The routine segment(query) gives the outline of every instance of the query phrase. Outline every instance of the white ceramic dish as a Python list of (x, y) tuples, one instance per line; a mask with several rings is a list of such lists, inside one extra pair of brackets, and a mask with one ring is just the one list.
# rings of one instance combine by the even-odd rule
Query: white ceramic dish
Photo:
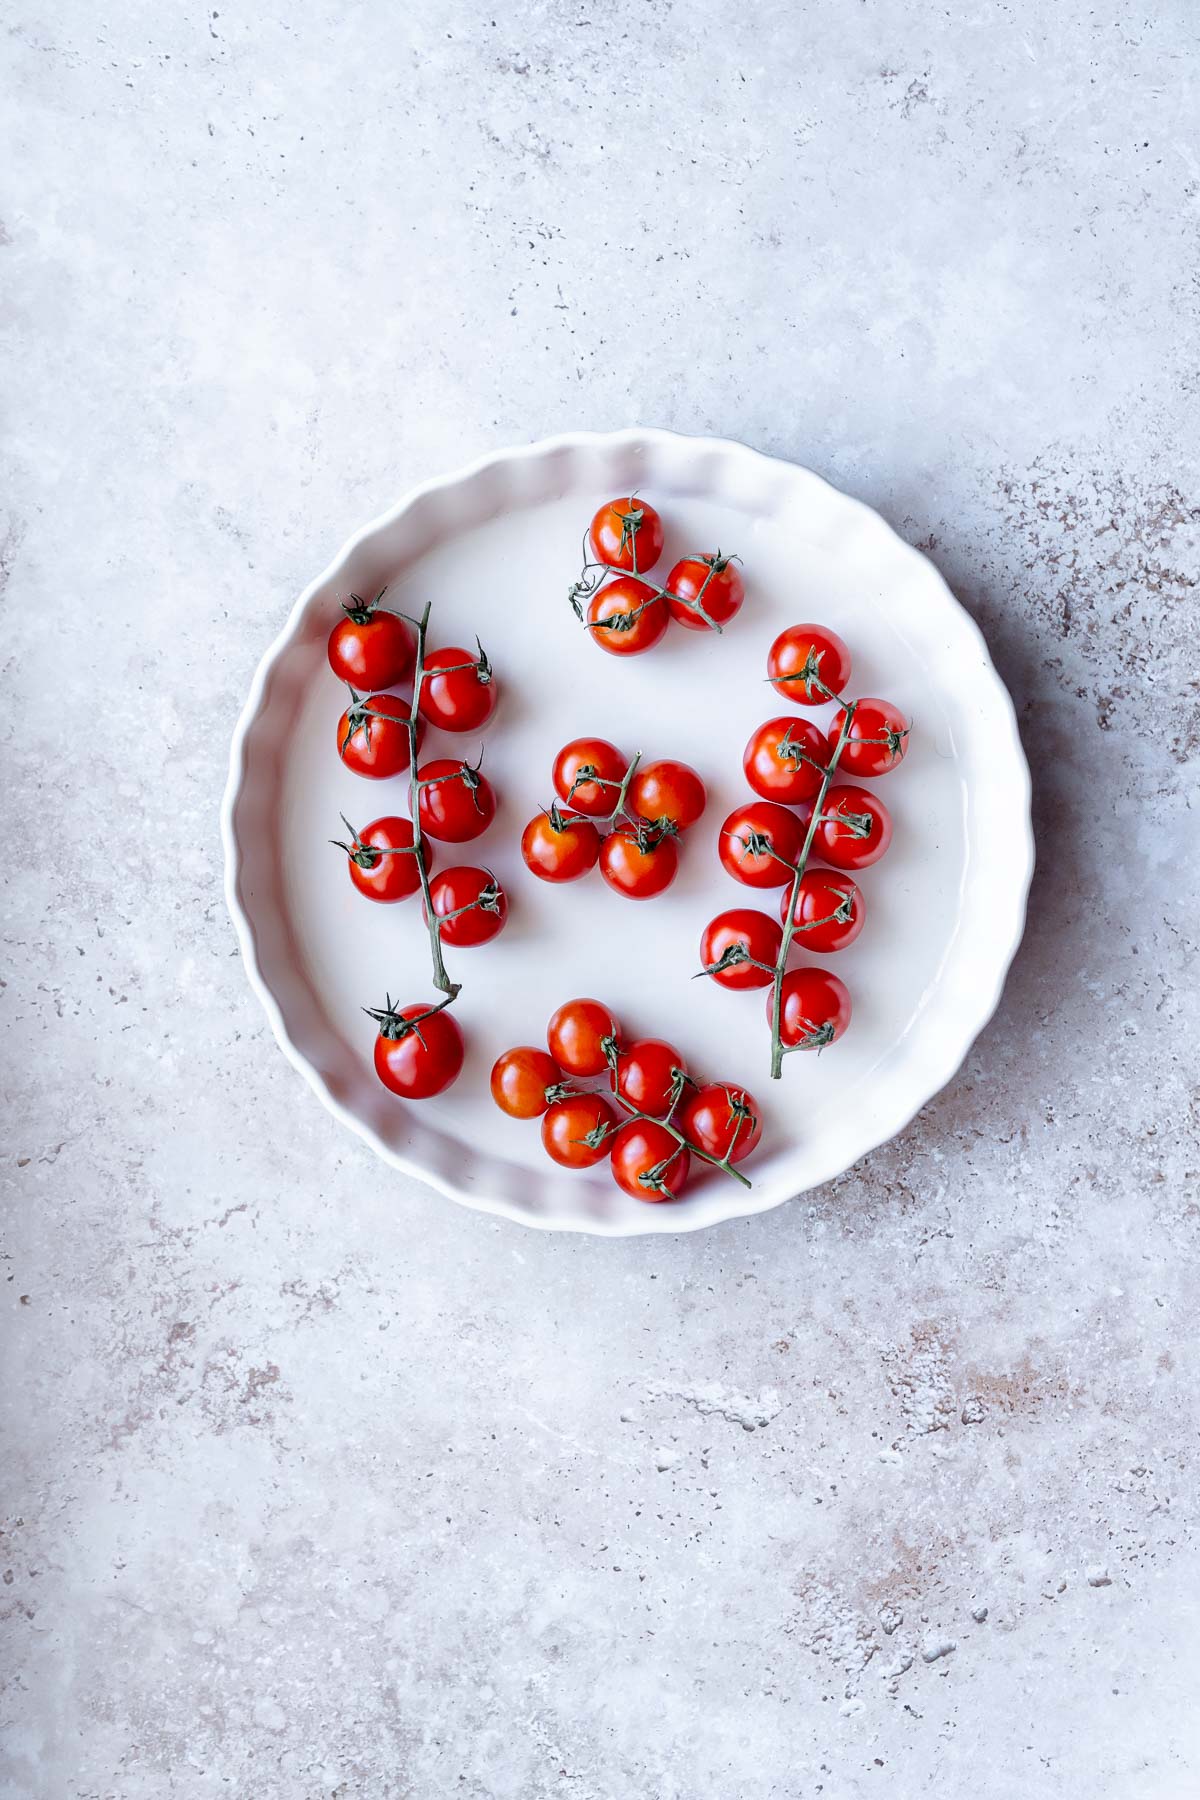
[[(769, 1208), (836, 1175), (903, 1126), (950, 1078), (994, 1008), (1021, 934), (1033, 860), (1028, 775), (1011, 704), (979, 632), (931, 565), (869, 509), (808, 472), (733, 443), (637, 429), (610, 435), (574, 434), (494, 455), (417, 489), (354, 537), (300, 598), (260, 666), (234, 736), (223, 815), (228, 897), (249, 975), (283, 1049), (329, 1108), (389, 1162), (469, 1205), (539, 1227), (619, 1234), (684, 1231)], [(897, 825), (889, 856), (861, 877), (869, 918), (857, 943), (828, 962), (851, 986), (856, 1012), (847, 1037), (821, 1056), (788, 1057), (781, 1082), (770, 1081), (764, 999), (692, 980), (702, 925), (731, 904), (772, 904), (724, 876), (713, 850), (718, 823), (746, 790), (740, 754), (753, 727), (786, 707), (763, 682), (767, 646), (783, 625), (809, 619), (830, 623), (849, 641), (856, 665), (850, 691), (893, 698), (915, 722), (909, 755), (880, 785)], [(513, 900), (508, 928), (491, 946), (446, 955), (464, 990), (455, 1010), (470, 1043), (464, 1076), (441, 1098), (409, 1107), (382, 1089), (370, 1065), (374, 1033), (360, 1006), (430, 996), (427, 941), (417, 905), (375, 906), (351, 890), (343, 857), (328, 845), (342, 811), (357, 825), (405, 806), (405, 784), (364, 781), (343, 768), (333, 746), (343, 696), (324, 658), (339, 598), (390, 583), (389, 601), (411, 612), (433, 601), (430, 644), (485, 642), (502, 684), (502, 703), (485, 736), (486, 768), (502, 799), (488, 834), (439, 859), (488, 863)], [(487, 1094), (490, 1062), (508, 1044), (540, 1041), (549, 1012), (573, 993), (605, 998), (633, 1031), (676, 1041), (697, 1073), (748, 1085), (765, 1112), (764, 1143), (749, 1165), (753, 1190), (711, 1174), (676, 1205), (644, 1205), (619, 1193), (605, 1169), (570, 1176), (543, 1157), (537, 1127), (502, 1117)], [(710, 787), (710, 811), (684, 842), (681, 878), (664, 898), (641, 905), (618, 898), (596, 874), (561, 889), (536, 882), (519, 860), (519, 831), (550, 794), (550, 763), (560, 744), (581, 733), (601, 734), (649, 757), (677, 755), (699, 767)], [(577, 624), (566, 602), (587, 520), (601, 501), (635, 488), (662, 512), (668, 535), (661, 571), (686, 549), (735, 549), (743, 560), (748, 600), (723, 638), (673, 628), (652, 652), (627, 660), (606, 655)], [(427, 754), (473, 743), (431, 734)]]

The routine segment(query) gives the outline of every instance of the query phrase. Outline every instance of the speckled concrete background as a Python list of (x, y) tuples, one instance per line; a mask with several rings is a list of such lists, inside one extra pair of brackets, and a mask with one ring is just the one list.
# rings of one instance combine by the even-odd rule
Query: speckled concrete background
[[(4, 508), (6, 1423), (3, 1577), (5, 1800), (438, 1796), (778, 1800), (931, 1794), (1172, 1800), (1200, 1792), (1196, 1530), (1196, 903), (1197, 18), (1188, 6), (788, 4), (445, 4), (189, 8), (18, 4), (8, 14), (0, 208), (8, 404)], [(766, 1218), (673, 1242), (542, 1238), (462, 1211), (386, 1173), (332, 1122), (276, 1050), (242, 976), (221, 896), (216, 817), (229, 734), (254, 665), (294, 594), (352, 528), (426, 473), (559, 428), (634, 422), (733, 435), (816, 466), (926, 546), (983, 625), (1016, 699), (1035, 772), (1041, 859), (1027, 939), (1000, 1012), (959, 1077), (903, 1137), (830, 1187)]]

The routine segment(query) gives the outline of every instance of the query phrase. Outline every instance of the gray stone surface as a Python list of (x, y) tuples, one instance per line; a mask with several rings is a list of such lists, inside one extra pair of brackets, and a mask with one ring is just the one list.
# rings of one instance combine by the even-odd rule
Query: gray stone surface
[[(923, 1794), (1170, 1800), (1197, 1792), (1195, 939), (1197, 250), (1196, 15), (1188, 6), (806, 5), (477, 4), (43, 7), (17, 2), (7, 17), (0, 208), (8, 407), (4, 493), (5, 983), (4, 1800), (439, 1796), (785, 1800)], [(542, 1237), (468, 1213), (386, 1173), (326, 1115), (275, 1049), (241, 974), (222, 900), (216, 821), (228, 736), (255, 663), (293, 595), (346, 534), (414, 480), (488, 448), (562, 428), (634, 422), (729, 434), (812, 465), (872, 503), (932, 554), (983, 625), (1017, 701), (1034, 769), (1041, 860), (1027, 940), (998, 1015), (953, 1083), (898, 1140), (828, 1188), (762, 1219), (679, 1240), (608, 1242)]]

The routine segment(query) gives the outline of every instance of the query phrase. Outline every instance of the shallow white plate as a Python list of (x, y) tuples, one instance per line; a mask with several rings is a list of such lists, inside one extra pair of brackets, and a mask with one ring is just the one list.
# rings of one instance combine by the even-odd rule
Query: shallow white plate
[[(234, 736), (223, 818), (229, 901), (248, 971), (282, 1047), (330, 1109), (391, 1163), (470, 1205), (542, 1227), (620, 1234), (684, 1231), (770, 1207), (834, 1176), (902, 1127), (951, 1076), (994, 1008), (1021, 933), (1033, 859), (1028, 774), (1010, 702), (979, 632), (931, 565), (870, 510), (809, 472), (728, 442), (637, 429), (610, 435), (575, 434), (496, 455), (418, 489), (354, 537), (303, 595), (260, 666)], [(879, 784), (897, 826), (888, 857), (861, 876), (868, 922), (854, 946), (825, 962), (849, 983), (855, 1007), (850, 1032), (824, 1054), (787, 1057), (781, 1082), (771, 1082), (764, 997), (692, 981), (703, 924), (729, 905), (778, 905), (724, 875), (713, 848), (720, 820), (747, 792), (740, 764), (744, 743), (757, 723), (788, 708), (764, 682), (766, 648), (783, 625), (810, 620), (832, 624), (854, 653), (851, 692), (892, 698), (914, 721), (908, 757)], [(342, 767), (334, 744), (344, 693), (327, 667), (324, 645), (341, 597), (389, 584), (389, 602), (412, 614), (432, 600), (430, 644), (484, 642), (502, 685), (502, 702), (485, 733), (485, 768), (502, 797), (496, 823), (474, 844), (438, 847), (439, 862), (486, 862), (511, 897), (509, 925), (493, 945), (447, 954), (469, 1050), (463, 1077), (442, 1098), (409, 1106), (382, 1089), (371, 1068), (374, 1029), (360, 1007), (430, 998), (428, 944), (417, 903), (375, 906), (351, 889), (343, 857), (328, 845), (343, 812), (357, 825), (406, 806), (406, 781), (367, 782)], [(540, 1042), (553, 1007), (577, 993), (607, 1000), (634, 1034), (667, 1036), (701, 1076), (747, 1085), (765, 1114), (764, 1143), (749, 1164), (751, 1192), (717, 1173), (696, 1181), (680, 1204), (644, 1205), (619, 1193), (605, 1168), (572, 1176), (544, 1158), (537, 1124), (507, 1120), (489, 1100), (488, 1070), (509, 1044)], [(667, 895), (642, 905), (617, 897), (596, 874), (561, 888), (535, 881), (518, 854), (522, 825), (551, 796), (550, 765), (559, 745), (580, 734), (599, 734), (649, 758), (678, 755), (703, 773), (710, 810), (683, 842), (681, 875)], [(668, 535), (660, 573), (686, 550), (734, 550), (742, 556), (747, 602), (721, 638), (673, 628), (649, 654), (618, 660), (592, 643), (566, 604), (586, 524), (601, 501), (635, 489), (662, 512)], [(474, 752), (475, 741), (429, 734), (423, 754)]]

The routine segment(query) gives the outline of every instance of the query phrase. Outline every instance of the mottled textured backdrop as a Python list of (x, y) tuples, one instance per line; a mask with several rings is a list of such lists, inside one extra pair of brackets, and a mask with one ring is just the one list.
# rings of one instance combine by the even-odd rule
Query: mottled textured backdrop
[[(1195, 9), (879, 0), (747, 5), (542, 0), (519, 11), (465, 1), (216, 8), (14, 0), (5, 28), (0, 204), (7, 409), (3, 505), (5, 1428), (2, 1576), (4, 1800), (466, 1796), (466, 1800), (792, 1800), (917, 1794), (1171, 1800), (1200, 1793), (1197, 1441), (1196, 577), (1200, 160)], [(1034, 772), (1040, 860), (1027, 937), (999, 1013), (955, 1081), (900, 1138), (827, 1188), (752, 1222), (654, 1243), (543, 1237), (463, 1211), (387, 1171), (330, 1119), (276, 1049), (243, 977), (222, 898), (217, 815), (229, 735), (255, 664), (295, 594), (353, 528), (415, 481), (489, 449), (564, 428), (641, 423), (728, 434), (816, 467), (929, 551), (982, 625), (1015, 698)]]

